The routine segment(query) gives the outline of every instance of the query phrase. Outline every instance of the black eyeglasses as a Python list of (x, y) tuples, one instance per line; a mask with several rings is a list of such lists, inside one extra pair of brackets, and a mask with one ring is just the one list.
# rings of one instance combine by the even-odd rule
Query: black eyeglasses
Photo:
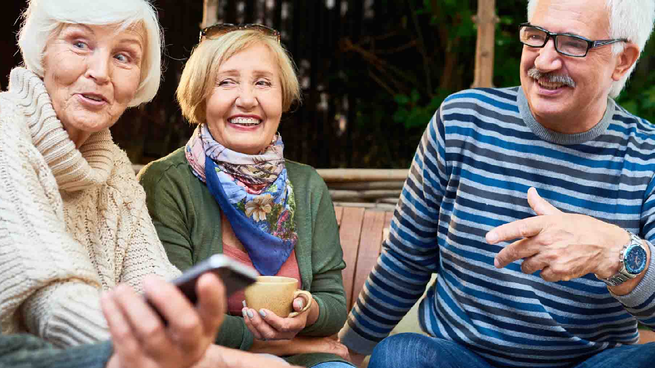
[(280, 32), (270, 27), (260, 24), (241, 24), (221, 23), (217, 23), (201, 30), (199, 38), (199, 42), (203, 41), (206, 37), (210, 39), (221, 36), (227, 33), (238, 30), (255, 30), (260, 32), (267, 36), (274, 37), (279, 44), (281, 36)]
[(627, 42), (627, 39), (617, 39), (599, 40), (593, 41), (577, 35), (566, 33), (561, 34), (551, 32), (543, 28), (526, 23), (519, 24), (519, 34), (520, 42), (530, 47), (541, 48), (545, 46), (550, 38), (553, 38), (556, 51), (563, 55), (574, 57), (585, 57), (590, 49), (607, 45), (619, 42)]

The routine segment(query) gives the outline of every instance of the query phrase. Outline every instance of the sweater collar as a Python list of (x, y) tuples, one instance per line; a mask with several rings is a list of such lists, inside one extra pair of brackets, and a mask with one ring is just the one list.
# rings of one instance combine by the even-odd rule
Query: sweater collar
[(64, 191), (71, 192), (102, 184), (106, 182), (113, 166), (112, 151), (113, 142), (108, 128), (92, 134), (78, 150), (61, 123), (57, 117), (49, 95), (41, 78), (29, 70), (22, 68), (16, 68), (11, 71), (8, 91), (14, 95), (24, 114), (31, 134), (33, 144), (43, 156), (55, 177), (60, 189)]
[(605, 133), (611, 122), (616, 106), (614, 100), (608, 97), (607, 106), (606, 110), (601, 120), (592, 128), (585, 132), (573, 134), (566, 134), (553, 131), (545, 127), (536, 121), (530, 109), (522, 87), (519, 87), (517, 100), (520, 113), (527, 126), (532, 130), (535, 135), (544, 140), (555, 144), (568, 145), (581, 144), (595, 139)]

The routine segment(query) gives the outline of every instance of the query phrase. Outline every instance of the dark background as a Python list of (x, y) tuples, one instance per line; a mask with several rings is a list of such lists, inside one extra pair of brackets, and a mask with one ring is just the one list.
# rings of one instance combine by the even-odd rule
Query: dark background
[[(408, 168), (422, 131), (441, 102), (448, 94), (469, 87), (473, 81), (476, 29), (473, 18), (478, 0), (223, 0), (218, 15), (218, 20), (233, 23), (264, 23), (282, 31), (282, 42), (291, 53), (298, 67), (303, 93), (303, 104), (284, 116), (280, 128), (285, 144), (285, 157), (320, 168)], [(174, 93), (184, 63), (197, 41), (202, 15), (202, 0), (156, 0), (166, 44), (165, 75), (157, 97), (147, 105), (127, 111), (112, 129), (115, 141), (127, 152), (134, 163), (144, 163), (163, 156), (184, 144), (193, 129), (182, 117)], [(517, 25), (525, 20), (526, 0), (498, 0), (496, 11), (500, 20), (496, 27), (494, 85), (500, 87), (518, 85), (521, 46), (517, 39)], [(655, 77), (648, 66), (654, 62), (653, 42), (649, 42), (630, 84), (619, 100), (622, 106), (650, 121), (655, 121)], [(6, 89), (8, 72), (22, 61), (16, 47), (17, 18), (27, 2), (23, 0), (4, 0), (0, 30), (0, 84)]]

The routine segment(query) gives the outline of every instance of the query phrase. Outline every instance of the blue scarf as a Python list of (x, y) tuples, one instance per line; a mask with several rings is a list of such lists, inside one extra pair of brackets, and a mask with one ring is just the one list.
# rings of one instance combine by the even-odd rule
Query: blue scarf
[[(293, 250), (297, 241), (294, 216), (295, 206), (293, 188), (287, 177), (287, 173), (282, 154), (283, 144), (279, 134), (271, 145), (258, 155), (247, 155), (232, 151), (215, 141), (205, 126), (200, 126), (186, 145), (185, 153), (196, 177), (205, 182), (210, 192), (229, 221), (236, 236), (244, 246), (255, 268), (263, 275), (276, 275)], [(204, 165), (203, 171), (199, 172)]]

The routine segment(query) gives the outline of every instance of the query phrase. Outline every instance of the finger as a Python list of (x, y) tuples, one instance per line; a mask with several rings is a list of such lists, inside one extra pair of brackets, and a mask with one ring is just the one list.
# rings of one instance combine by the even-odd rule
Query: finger
[[(161, 320), (141, 296), (137, 295), (132, 288), (124, 284), (120, 284), (114, 290), (114, 300), (120, 311), (129, 325), (135, 337), (139, 342), (143, 350), (147, 351), (149, 356), (156, 357), (160, 357), (173, 347), (171, 342), (166, 333), (165, 329)], [(157, 305), (158, 309), (161, 306)]]
[(271, 327), (275, 331), (282, 333), (286, 333), (292, 331), (299, 331), (304, 327), (306, 322), (306, 318), (304, 313), (291, 318), (283, 317), (278, 316), (271, 312), (267, 310), (262, 310), (266, 313), (263, 317), (267, 325)]
[(140, 350), (140, 345), (138, 341), (135, 337), (128, 322), (124, 317), (120, 308), (116, 303), (114, 299), (114, 293), (110, 291), (101, 295), (101, 308), (107, 322), (110, 333), (112, 337), (112, 343), (114, 351), (123, 366), (139, 366), (140, 364), (136, 358)]
[(263, 340), (263, 338), (261, 334), (253, 324), (251, 319), (255, 317), (255, 313), (252, 309), (244, 307), (242, 310), (242, 314), (244, 319), (244, 321), (247, 327), (256, 339)]
[(264, 339), (280, 339), (279, 333), (287, 332), (285, 319), (278, 316), (270, 310), (262, 309), (258, 312), (251, 308), (250, 311), (254, 312), (254, 316), (250, 318), (251, 323), (259, 332)]
[(529, 238), (537, 235), (545, 228), (547, 221), (544, 217), (538, 216), (528, 218), (501, 225), (493, 229), (486, 234), (486, 239), (489, 244), (496, 244), (503, 241), (509, 241), (522, 238)]
[(535, 188), (531, 187), (528, 191), (527, 199), (530, 206), (536, 213), (538, 215), (549, 215), (558, 214), (562, 212), (540, 196)]
[(198, 304), (197, 309), (199, 315), (205, 332), (214, 335), (216, 334), (224, 318), (226, 311), (225, 287), (216, 274), (208, 273), (199, 278), (197, 285)]
[(553, 271), (551, 267), (547, 266), (542, 269), (542, 270), (540, 274), (541, 278), (549, 282), (556, 282), (561, 280)]
[(293, 302), (293, 309), (298, 312), (302, 310), (306, 303), (305, 298), (301, 297), (297, 297), (299, 298), (295, 298)]
[(496, 256), (494, 260), (494, 266), (497, 268), (504, 268), (509, 264), (517, 260), (534, 256), (536, 254), (538, 254), (541, 248), (533, 239), (528, 238), (519, 240), (509, 245), (500, 251)]
[[(169, 329), (175, 338), (175, 342), (184, 351), (193, 349), (196, 345), (198, 340), (202, 335), (202, 328), (199, 315), (188, 299), (173, 284), (155, 276), (149, 276), (144, 278), (143, 285), (145, 294), (155, 307), (159, 310), (169, 323)], [(160, 332), (156, 330), (151, 333)]]
[(521, 265), (521, 269), (523, 273), (528, 274), (532, 274), (536, 272), (545, 268), (548, 264), (543, 257), (540, 257), (537, 255), (525, 258)]
[(590, 272), (591, 265), (587, 262), (583, 264), (566, 262), (561, 261), (552, 263), (545, 267), (544, 268), (541, 273), (541, 277), (545, 280), (550, 282), (563, 281), (569, 281), (573, 279), (582, 277)]

